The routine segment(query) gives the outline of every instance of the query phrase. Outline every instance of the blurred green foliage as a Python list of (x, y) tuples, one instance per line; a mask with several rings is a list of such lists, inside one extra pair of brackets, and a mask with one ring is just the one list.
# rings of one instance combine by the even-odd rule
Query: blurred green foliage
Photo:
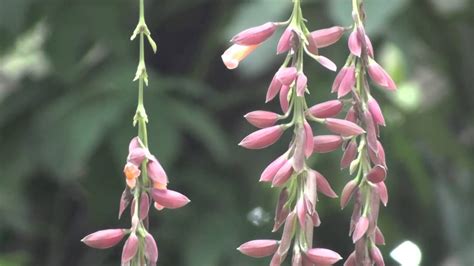
[[(129, 226), (127, 219), (117, 220), (118, 203), (124, 184), (121, 172), (126, 155), (128, 140), (137, 133), (131, 124), (136, 102), (136, 85), (131, 82), (136, 67), (138, 47), (128, 40), (137, 18), (137, 1), (113, 0), (0, 0), (0, 265), (117, 265), (121, 249), (117, 247), (106, 251), (91, 250), (78, 241), (85, 235), (98, 229)], [(260, 48), (235, 71), (227, 71), (220, 61), (220, 55), (228, 44), (226, 40), (239, 30), (268, 21), (285, 20), (289, 14), (290, 0), (164, 0), (147, 2), (147, 22), (158, 43), (158, 55), (147, 52), (150, 80), (146, 95), (151, 149), (160, 159), (170, 175), (172, 187), (188, 195), (193, 202), (184, 209), (152, 213), (152, 232), (158, 240), (161, 265), (225, 266), (264, 265), (266, 261), (250, 259), (234, 251), (239, 244), (250, 239), (279, 237), (270, 233), (271, 221), (248, 219), (250, 212), (272, 217), (277, 192), (257, 182), (261, 170), (283, 150), (285, 140), (264, 151), (250, 151), (237, 148), (236, 143), (253, 129), (244, 123), (242, 115), (254, 109), (277, 109), (275, 104), (263, 105), (266, 87), (282, 58), (274, 55), (277, 36)], [(385, 233), (387, 245), (381, 249), (389, 265), (396, 265), (388, 253), (405, 239), (419, 244), (423, 254), (423, 265), (473, 265), (474, 179), (474, 89), (474, 53), (470, 53), (474, 39), (474, 3), (470, 1), (415, 0), (393, 1), (367, 0), (368, 32), (376, 45), (376, 56), (396, 79), (400, 89), (394, 95), (376, 90), (389, 126), (381, 131), (390, 171), (388, 182), (391, 202), (381, 211), (380, 225)], [(316, 232), (316, 244), (337, 250), (346, 257), (352, 248), (347, 234), (350, 210), (339, 211), (337, 201), (321, 198), (320, 208), (323, 224)], [(347, 25), (350, 19), (349, 0), (306, 0), (304, 14), (314, 29), (338, 24)], [(312, 103), (334, 98), (328, 91), (334, 76), (307, 58)], [(328, 155), (314, 156), (314, 167), (330, 178), (334, 188), (340, 192), (348, 174), (337, 170), (340, 151)], [(348, 54), (345, 39), (321, 52), (341, 66)], [(318, 127), (317, 134), (326, 132)]]

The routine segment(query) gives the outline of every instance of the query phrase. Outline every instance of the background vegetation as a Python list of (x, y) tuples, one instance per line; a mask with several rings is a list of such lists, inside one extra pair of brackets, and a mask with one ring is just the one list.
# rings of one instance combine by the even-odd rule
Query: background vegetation
[[(136, 84), (131, 83), (137, 62), (138, 45), (128, 41), (137, 19), (137, 0), (0, 0), (0, 265), (118, 265), (121, 248), (99, 251), (88, 248), (79, 241), (85, 234), (104, 228), (129, 226), (129, 219), (117, 220), (118, 203), (124, 184), (121, 172), (127, 151), (127, 142), (136, 132), (131, 123), (136, 101)], [(277, 36), (260, 48), (236, 71), (227, 71), (219, 59), (230, 37), (240, 30), (269, 21), (284, 20), (289, 16), (290, 0), (146, 0), (148, 25), (158, 43), (159, 50), (156, 56), (147, 50), (150, 80), (146, 93), (151, 148), (163, 163), (171, 179), (171, 187), (188, 195), (193, 202), (184, 209), (152, 213), (152, 231), (157, 238), (161, 256), (159, 265), (225, 266), (266, 265), (266, 261), (241, 256), (235, 249), (242, 242), (256, 238), (278, 238), (270, 230), (277, 191), (257, 182), (261, 170), (283, 149), (284, 141), (264, 151), (247, 151), (235, 145), (252, 129), (241, 116), (254, 109), (277, 109), (276, 104), (264, 105), (266, 87), (282, 59), (274, 53)], [(368, 29), (376, 47), (376, 56), (396, 79), (400, 89), (395, 94), (375, 93), (381, 102), (389, 126), (381, 132), (389, 167), (388, 185), (390, 194), (389, 206), (381, 211), (380, 224), (385, 233), (387, 245), (381, 248), (388, 265), (397, 265), (389, 256), (390, 251), (406, 239), (415, 242), (423, 252), (423, 265), (474, 265), (473, 199), (474, 187), (474, 74), (474, 2), (467, 0), (367, 0)], [(352, 246), (347, 234), (350, 210), (339, 211), (338, 202), (322, 197), (319, 206), (324, 224), (316, 231), (316, 243), (337, 250), (347, 258)], [(338, 24), (347, 25), (350, 19), (350, 3), (346, 0), (305, 0), (304, 13), (314, 29)], [(322, 69), (317, 63), (307, 59), (312, 103), (334, 98), (329, 89), (335, 74)], [(336, 190), (340, 192), (348, 174), (338, 170), (339, 152), (314, 157), (314, 166), (328, 177)], [(348, 52), (345, 38), (335, 46), (321, 51), (341, 66)]]

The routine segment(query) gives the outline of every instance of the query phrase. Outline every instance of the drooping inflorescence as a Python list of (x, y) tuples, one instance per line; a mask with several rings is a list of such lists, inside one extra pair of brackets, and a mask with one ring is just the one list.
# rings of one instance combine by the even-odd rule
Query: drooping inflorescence
[(355, 250), (347, 259), (344, 265), (348, 266), (363, 265), (384, 265), (383, 257), (377, 245), (384, 245), (384, 236), (377, 225), (380, 201), (386, 206), (388, 199), (387, 189), (384, 182), (387, 174), (387, 168), (383, 146), (379, 140), (379, 126), (385, 126), (385, 120), (378, 103), (371, 94), (368, 77), (377, 85), (391, 91), (396, 89), (395, 83), (387, 73), (374, 59), (374, 51), (370, 39), (366, 34), (364, 26), (365, 14), (363, 8), (363, 0), (352, 0), (354, 21), (351, 33), (348, 40), (348, 45), (350, 52), (345, 65), (338, 74), (331, 89), (341, 98), (346, 96), (350, 97), (351, 105), (345, 119), (355, 123), (364, 129), (365, 133), (359, 136), (346, 139), (344, 145), (344, 153), (341, 160), (341, 169), (349, 168), (349, 173), (355, 177), (345, 185), (341, 195), (341, 208), (345, 207), (352, 197), (355, 201), (350, 226), (350, 233), (355, 244)]
[(121, 197), (119, 207), (119, 219), (130, 204), (131, 224), (130, 229), (107, 229), (90, 234), (81, 240), (90, 247), (102, 249), (113, 247), (128, 235), (128, 238), (124, 244), (121, 261), (121, 265), (131, 266), (156, 265), (158, 258), (158, 250), (155, 240), (148, 230), (148, 214), (152, 201), (156, 210), (161, 210), (165, 208), (174, 209), (182, 207), (190, 202), (187, 197), (178, 192), (167, 189), (168, 179), (167, 175), (157, 158), (149, 150), (148, 145), (147, 126), (148, 120), (145, 109), (143, 96), (144, 84), (148, 86), (148, 77), (146, 69), (144, 54), (144, 39), (147, 38), (154, 52), (156, 52), (156, 45), (145, 22), (144, 11), (144, 0), (139, 0), (139, 19), (138, 24), (131, 38), (133, 41), (138, 35), (140, 43), (139, 61), (134, 81), (138, 81), (138, 105), (133, 121), (134, 126), (138, 125), (138, 135), (130, 140), (129, 151), (123, 171), (125, 176), (126, 187)]
[[(339, 148), (345, 140), (366, 133), (361, 127), (353, 122), (343, 119), (334, 118), (343, 108), (343, 102), (339, 100), (332, 100), (308, 107), (304, 93), (309, 93), (308, 79), (303, 70), (304, 54), (308, 55), (330, 70), (336, 71), (336, 65), (327, 58), (319, 55), (319, 49), (330, 45), (338, 41), (346, 29), (337, 26), (312, 32), (307, 29), (302, 13), (300, 0), (293, 0), (294, 4), (293, 11), (289, 20), (285, 22), (269, 22), (259, 26), (245, 30), (231, 39), (233, 45), (223, 53), (222, 58), (225, 65), (230, 69), (237, 68), (240, 62), (274, 34), (277, 28), (281, 26), (286, 27), (277, 45), (277, 54), (287, 53), (285, 60), (274, 76), (267, 91), (266, 103), (278, 96), (283, 114), (267, 111), (253, 111), (244, 116), (248, 122), (260, 129), (244, 138), (239, 145), (249, 149), (261, 149), (276, 143), (286, 130), (293, 129), (293, 136), (288, 149), (269, 164), (260, 177), (260, 182), (267, 182), (280, 189), (280, 194), (276, 209), (273, 232), (277, 231), (283, 226), (282, 240), (254, 240), (243, 244), (237, 249), (244, 254), (253, 257), (264, 257), (273, 255), (270, 265), (282, 265), (293, 243), (292, 265), (331, 265), (342, 259), (338, 253), (324, 248), (313, 248), (313, 229), (321, 224), (316, 207), (319, 192), (333, 198), (337, 197), (326, 178), (307, 164), (307, 159), (314, 153), (325, 153)], [(313, 131), (309, 122), (316, 122), (326, 126), (334, 135), (313, 136)]]

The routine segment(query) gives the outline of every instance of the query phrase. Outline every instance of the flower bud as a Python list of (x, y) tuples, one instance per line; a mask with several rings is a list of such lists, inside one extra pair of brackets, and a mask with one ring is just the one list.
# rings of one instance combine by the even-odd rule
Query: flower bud
[(223, 61), (223, 62), (228, 69), (234, 69), (238, 67), (239, 63), (255, 50), (259, 45), (251, 45), (247, 46), (236, 44), (235, 44), (230, 47), (223, 53), (221, 57)]
[(381, 201), (384, 205), (385, 206), (387, 206), (388, 200), (388, 193), (387, 188), (384, 182), (380, 182), (376, 184), (377, 186), (378, 193)]
[(373, 118), (374, 122), (378, 125), (385, 126), (385, 120), (383, 114), (379, 105), (377, 101), (371, 96), (369, 96), (368, 103), (368, 108)]
[(385, 241), (384, 236), (379, 227), (377, 226), (376, 225), (375, 232), (375, 244), (380, 245), (385, 245)]
[(339, 100), (332, 100), (317, 104), (308, 109), (311, 115), (312, 115), (318, 118), (327, 118), (335, 116), (342, 110), (343, 106), (343, 102)]
[(390, 90), (395, 90), (396, 86), (394, 82), (387, 72), (375, 61), (375, 60), (371, 59), (369, 61), (368, 72), (371, 79), (378, 85), (382, 87), (384, 87)]
[(120, 263), (125, 264), (129, 262), (130, 262), (137, 253), (139, 246), (139, 242), (138, 238), (134, 232), (132, 232), (127, 240), (124, 245), (121, 258), (122, 262)]
[(285, 85), (289, 86), (294, 82), (298, 75), (297, 70), (295, 67), (285, 67), (278, 70), (278, 71), (275, 75), (276, 79), (283, 85)]
[(289, 28), (286, 28), (279, 40), (277, 47), (277, 54), (280, 54), (286, 52), (291, 48), (291, 44), (294, 33), (293, 34), (293, 30), (291, 27), (287, 27)]
[(172, 209), (180, 208), (184, 206), (190, 202), (190, 200), (184, 195), (178, 192), (172, 190), (166, 189), (158, 189), (154, 188), (151, 195), (154, 201), (163, 206), (167, 208)]
[(355, 85), (356, 81), (355, 76), (355, 70), (354, 66), (349, 66), (337, 90), (338, 94), (338, 98), (344, 97), (346, 95), (350, 92)]
[(306, 208), (307, 206), (303, 197), (300, 197), (297, 202), (296, 207), (297, 216), (301, 227), (304, 228), (306, 227), (306, 216), (308, 212), (307, 208)]
[(348, 44), (349, 49), (352, 54), (359, 57), (361, 56), (362, 47), (360, 46), (362, 45), (359, 38), (358, 39), (358, 34), (356, 30), (355, 30), (353, 31), (352, 31), (349, 37)]
[[(278, 74), (275, 74), (267, 90), (266, 99), (266, 103), (267, 103), (273, 99), (278, 93), (282, 88), (282, 84), (281, 83), (277, 78), (276, 75)], [(288, 89), (289, 91), (289, 88)]]
[(369, 224), (369, 219), (365, 216), (361, 216), (363, 217), (360, 217), (355, 226), (355, 228), (352, 237), (354, 243), (356, 242), (364, 236), (367, 231)]
[(305, 74), (304, 73), (300, 73), (299, 75), (298, 73), (296, 84), (296, 88), (297, 96), (304, 96), (305, 91), (307, 87), (307, 78)]
[(316, 44), (318, 48), (323, 48), (331, 45), (337, 42), (341, 37), (344, 33), (344, 28), (339, 26), (334, 26), (332, 27), (318, 30), (314, 31), (311, 33), (311, 37), (314, 41)]
[(263, 128), (267, 127), (272, 126), (278, 121), (279, 116), (277, 113), (266, 111), (262, 111), (258, 110), (260, 111), (254, 111), (249, 113), (244, 116), (247, 121), (251, 124), (259, 128)]
[(138, 167), (144, 160), (147, 156), (148, 151), (146, 149), (142, 148), (133, 148), (129, 153), (128, 158), (127, 156), (127, 161), (137, 166)]
[(231, 42), (241, 45), (255, 45), (259, 44), (263, 42), (273, 35), (273, 34), (277, 28), (276, 24), (271, 22), (267, 22), (267, 23), (254, 27), (247, 29), (239, 33), (232, 38)]
[(341, 209), (344, 209), (347, 205), (357, 187), (357, 180), (353, 179), (346, 184), (341, 194), (341, 199), (340, 203)]
[(102, 249), (104, 249), (112, 247), (119, 243), (125, 235), (125, 230), (123, 229), (108, 229), (104, 230), (101, 230), (94, 233), (88, 235), (81, 240), (83, 243), (93, 248)]
[(323, 66), (328, 69), (334, 72), (337, 71), (337, 67), (334, 62), (333, 62), (329, 59), (323, 56), (319, 55), (315, 58), (322, 66)]
[(262, 182), (271, 182), (274, 178), (274, 177), (279, 170), (287, 161), (286, 157), (287, 156), (283, 155), (279, 157), (278, 158), (268, 165), (262, 173), (259, 181)]
[(281, 88), (279, 96), (280, 105), (283, 112), (285, 113), (288, 111), (289, 107), (289, 98), (291, 95), (290, 93), (289, 95), (290, 87), (285, 85), (281, 87)]
[(286, 161), (283, 165), (278, 171), (275, 176), (272, 182), (272, 186), (278, 187), (281, 186), (286, 183), (291, 176), (293, 172), (293, 160), (286, 160)]
[(285, 188), (283, 188), (280, 193), (278, 200), (278, 202), (276, 208), (274, 220), (274, 226), (272, 232), (276, 232), (281, 226), (287, 217), (290, 211), (289, 206), (286, 205), (286, 204), (288, 200), (288, 190)]
[(150, 200), (148, 194), (149, 193), (144, 192), (141, 194), (140, 203), (140, 219), (143, 220), (148, 216), (148, 214), (150, 206)]
[(245, 255), (256, 258), (260, 258), (269, 256), (276, 252), (278, 248), (279, 244), (277, 240), (269, 240), (264, 239), (260, 240), (255, 240), (247, 242), (243, 244), (238, 248), (236, 249), (238, 250)]
[(282, 263), (280, 262), (285, 259), (291, 244), (295, 231), (296, 218), (296, 214), (295, 212), (291, 212), (286, 219), (279, 248), (278, 247), (277, 253), (279, 256), (281, 260), (278, 262)]
[(371, 169), (367, 175), (367, 178), (370, 182), (377, 183), (384, 181), (385, 178), (387, 173), (385, 167), (381, 165), (376, 165)]
[(143, 146), (141, 142), (141, 141), (138, 136), (133, 138), (132, 139), (129, 144), (129, 153), (131, 153), (134, 149), (139, 148), (143, 148)]
[(374, 245), (372, 245), (372, 246), (370, 249), (370, 255), (373, 260), (374, 261), (376, 266), (385, 266), (385, 265), (382, 254), (381, 253), (379, 249), (379, 248)]
[(273, 144), (280, 138), (284, 131), (284, 127), (279, 125), (268, 127), (268, 128), (261, 129), (252, 133), (243, 139), (239, 144), (239, 145), (244, 147), (248, 149), (260, 149), (265, 148)]
[(152, 235), (147, 232), (145, 238), (145, 257), (152, 263), (156, 263), (158, 260), (158, 249), (155, 241)]
[(167, 184), (168, 182), (168, 178), (163, 168), (159, 162), (156, 158), (157, 157), (152, 156), (149, 160), (147, 166), (147, 172), (150, 179), (155, 183)]
[(337, 253), (331, 250), (322, 248), (314, 248), (306, 251), (306, 256), (312, 263), (324, 265), (331, 265), (342, 259), (342, 257)]
[(318, 136), (313, 137), (313, 152), (321, 153), (325, 153), (333, 151), (339, 148), (341, 145), (343, 141), (342, 137), (338, 135), (322, 135)]
[(345, 150), (341, 159), (340, 165), (341, 169), (347, 168), (355, 158), (357, 154), (357, 144), (355, 140), (351, 140), (353, 141), (350, 141)]
[(343, 266), (356, 266), (356, 253), (354, 252), (352, 252), (349, 256), (345, 262)]
[(129, 188), (127, 187), (126, 187), (121, 196), (119, 207), (119, 213), (118, 218), (120, 219), (123, 213), (132, 200), (133, 196), (131, 193)]
[(313, 170), (314, 174), (315, 178), (316, 176), (317, 190), (319, 191), (325, 195), (331, 198), (335, 198), (339, 197), (337, 195), (331, 187), (329, 183), (325, 177), (317, 171)]
[(304, 148), (304, 153), (306, 157), (309, 157), (313, 152), (313, 144), (314, 146), (313, 139), (313, 132), (311, 127), (307, 121), (305, 119), (304, 124), (305, 139)]
[(356, 136), (366, 132), (361, 128), (361, 127), (354, 123), (343, 119), (332, 118), (328, 118), (326, 119), (325, 120), (325, 124), (327, 128), (331, 131), (335, 133), (340, 134), (343, 136)]
[(345, 120), (355, 123), (357, 122), (357, 115), (354, 108), (352, 106), (348, 111), (346, 115)]
[(366, 110), (365, 112), (364, 110), (364, 120), (366, 127), (367, 134), (366, 135), (367, 142), (369, 149), (377, 153), (377, 147), (378, 149), (377, 142), (377, 129), (372, 116), (370, 112)]
[(339, 72), (338, 74), (337, 74), (332, 86), (331, 92), (337, 92), (344, 77), (348, 69), (348, 67), (344, 66)]

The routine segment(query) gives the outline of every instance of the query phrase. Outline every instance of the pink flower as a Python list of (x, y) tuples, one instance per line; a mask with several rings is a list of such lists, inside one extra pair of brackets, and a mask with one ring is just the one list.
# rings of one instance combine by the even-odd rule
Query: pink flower
[(279, 125), (278, 125), (262, 129), (261, 129), (252, 133), (243, 139), (239, 144), (239, 145), (244, 147), (248, 149), (260, 149), (265, 148), (273, 144), (280, 138), (284, 131), (284, 127)]
[(286, 86), (286, 85), (281, 87), (279, 97), (280, 105), (283, 112), (285, 113), (288, 111), (289, 107), (289, 101), (288, 97), (290, 96), (289, 94), (290, 86)]
[(332, 100), (321, 103), (315, 105), (310, 108), (309, 109), (310, 114), (318, 118), (327, 118), (335, 116), (342, 110), (343, 106), (343, 102), (339, 100)]
[(130, 262), (137, 253), (139, 244), (138, 238), (134, 232), (132, 232), (127, 240), (124, 245), (122, 253), (122, 264), (126, 264), (126, 263)]
[(331, 92), (337, 92), (344, 77), (349, 67), (345, 66), (338, 72), (340, 73), (337, 74), (332, 86)]
[(355, 70), (354, 66), (349, 66), (347, 69), (338, 89), (337, 90), (338, 94), (338, 98), (344, 97), (346, 95), (351, 91), (354, 86), (356, 81), (355, 76)]
[(290, 27), (288, 27), (283, 33), (278, 43), (277, 48), (277, 54), (280, 54), (286, 52), (291, 48), (291, 44), (294, 33), (293, 34), (293, 29)]
[(105, 230), (101, 230), (94, 233), (88, 235), (81, 240), (83, 243), (93, 248), (104, 249), (112, 247), (119, 243), (125, 235), (125, 230), (123, 229), (107, 229)]
[(287, 160), (278, 171), (275, 175), (272, 182), (272, 186), (276, 186), (277, 187), (281, 186), (286, 183), (291, 176), (293, 172), (293, 160)]
[(395, 90), (396, 86), (394, 82), (390, 76), (375, 60), (371, 59), (369, 59), (369, 61), (368, 72), (371, 79), (378, 85), (386, 88), (389, 90)]
[(318, 48), (323, 48), (331, 45), (337, 42), (342, 36), (344, 32), (345, 31), (343, 27), (338, 26), (334, 26), (332, 27), (318, 30), (314, 31), (311, 33), (311, 37), (314, 41), (316, 44)]
[(259, 181), (262, 182), (271, 182), (276, 174), (279, 170), (287, 161), (286, 157), (287, 156), (283, 155), (279, 157), (278, 158), (268, 165), (262, 173)]
[(364, 236), (367, 231), (369, 225), (369, 221), (367, 217), (366, 216), (362, 216), (358, 221), (355, 226), (355, 228), (352, 237), (354, 243), (356, 242)]
[(277, 73), (275, 75), (276, 79), (283, 85), (287, 85), (288, 86), (292, 84), (294, 82), (298, 75), (297, 70), (295, 67), (285, 67), (280, 69), (279, 69)]
[(323, 56), (319, 55), (315, 58), (322, 66), (323, 66), (328, 69), (335, 72), (336, 70), (337, 72), (337, 67), (334, 62), (333, 62), (329, 59)]
[(318, 172), (313, 170), (314, 175), (316, 178), (317, 186), (317, 190), (324, 194), (325, 195), (331, 198), (337, 198), (337, 195), (331, 187), (329, 183), (325, 177), (321, 174)]
[(290, 210), (290, 208), (286, 205), (289, 197), (288, 190), (285, 188), (283, 188), (280, 193), (275, 213), (274, 224), (274, 226), (272, 232), (276, 232), (281, 226), (289, 214)]
[(271, 22), (267, 22), (267, 23), (254, 27), (247, 29), (239, 33), (232, 38), (231, 42), (241, 45), (255, 45), (259, 44), (263, 42), (273, 35), (273, 34), (277, 28), (277, 25)]
[(381, 201), (384, 205), (385, 206), (387, 206), (388, 200), (388, 191), (386, 186), (384, 182), (383, 181), (376, 184), (377, 186), (378, 193)]
[(321, 153), (325, 153), (333, 151), (340, 147), (343, 141), (342, 137), (338, 135), (321, 135), (319, 136), (315, 136), (313, 139), (313, 152)]
[(247, 46), (243, 45), (235, 44), (230, 47), (223, 53), (221, 57), (223, 61), (223, 62), (228, 69), (233, 69), (237, 68), (240, 62), (244, 59), (258, 47), (260, 45), (251, 45)]
[(375, 244), (380, 245), (385, 245), (385, 241), (384, 236), (379, 227), (377, 226), (376, 225), (375, 232)]
[(307, 121), (305, 119), (304, 124), (305, 139), (304, 148), (304, 153), (306, 157), (309, 157), (313, 152), (313, 144), (314, 146), (313, 139), (313, 132), (311, 127)]
[(167, 184), (168, 182), (168, 178), (163, 168), (155, 156), (151, 156), (147, 165), (147, 169), (148, 175), (153, 182), (163, 184)]
[(147, 232), (145, 238), (145, 255), (148, 260), (152, 263), (156, 263), (158, 260), (158, 249), (155, 241), (152, 235)]
[(379, 105), (377, 101), (371, 96), (369, 96), (368, 103), (368, 107), (371, 114), (375, 123), (379, 125), (385, 126), (385, 120), (383, 114)]
[(186, 196), (178, 192), (172, 190), (166, 189), (158, 189), (154, 188), (151, 195), (154, 201), (160, 205), (170, 209), (173, 209), (180, 208), (188, 204), (190, 201)]
[(357, 154), (357, 144), (355, 140), (352, 140), (347, 146), (345, 150), (341, 159), (340, 165), (341, 169), (343, 169), (349, 167), (351, 163), (355, 158)]
[(305, 91), (307, 86), (307, 78), (305, 74), (304, 73), (300, 73), (299, 75), (298, 73), (296, 84), (296, 88), (297, 96), (304, 96)]
[(382, 255), (379, 249), (374, 244), (370, 249), (370, 255), (373, 260), (374, 261), (376, 266), (385, 266), (384, 260)]
[(374, 183), (378, 183), (384, 181), (385, 177), (386, 177), (387, 171), (385, 167), (381, 165), (376, 165), (371, 169), (367, 175), (367, 179), (372, 182)]
[(342, 134), (340, 135), (347, 136), (354, 136), (359, 135), (366, 132), (361, 128), (361, 127), (354, 123), (346, 120), (333, 118), (329, 118), (325, 119), (325, 124), (328, 129), (335, 133)]
[(341, 199), (340, 203), (341, 209), (344, 209), (347, 205), (358, 185), (356, 180), (352, 180), (348, 182), (343, 189), (342, 193), (341, 194)]
[(251, 124), (259, 128), (263, 128), (267, 127), (272, 126), (278, 121), (279, 117), (280, 116), (276, 113), (267, 111), (262, 111), (258, 110), (260, 111), (254, 111), (249, 113), (244, 116), (247, 121)]
[(269, 256), (276, 252), (276, 249), (277, 251), (279, 245), (278, 241), (274, 240), (269, 240), (264, 239), (260, 240), (255, 240), (247, 242), (241, 245), (237, 250), (246, 255), (251, 257), (260, 258)]
[(348, 44), (349, 49), (352, 54), (359, 57), (361, 56), (362, 47), (361, 47), (362, 45), (359, 38), (358, 39), (358, 34), (356, 30), (355, 30), (353, 31), (352, 31), (349, 37)]
[(137, 166), (138, 167), (144, 161), (148, 154), (148, 152), (146, 149), (139, 147), (132, 149), (129, 153), (128, 158), (127, 156), (127, 161)]
[(307, 251), (305, 252), (306, 256), (312, 263), (324, 265), (330, 265), (334, 264), (343, 258), (337, 253), (331, 250), (322, 248), (314, 248)]

